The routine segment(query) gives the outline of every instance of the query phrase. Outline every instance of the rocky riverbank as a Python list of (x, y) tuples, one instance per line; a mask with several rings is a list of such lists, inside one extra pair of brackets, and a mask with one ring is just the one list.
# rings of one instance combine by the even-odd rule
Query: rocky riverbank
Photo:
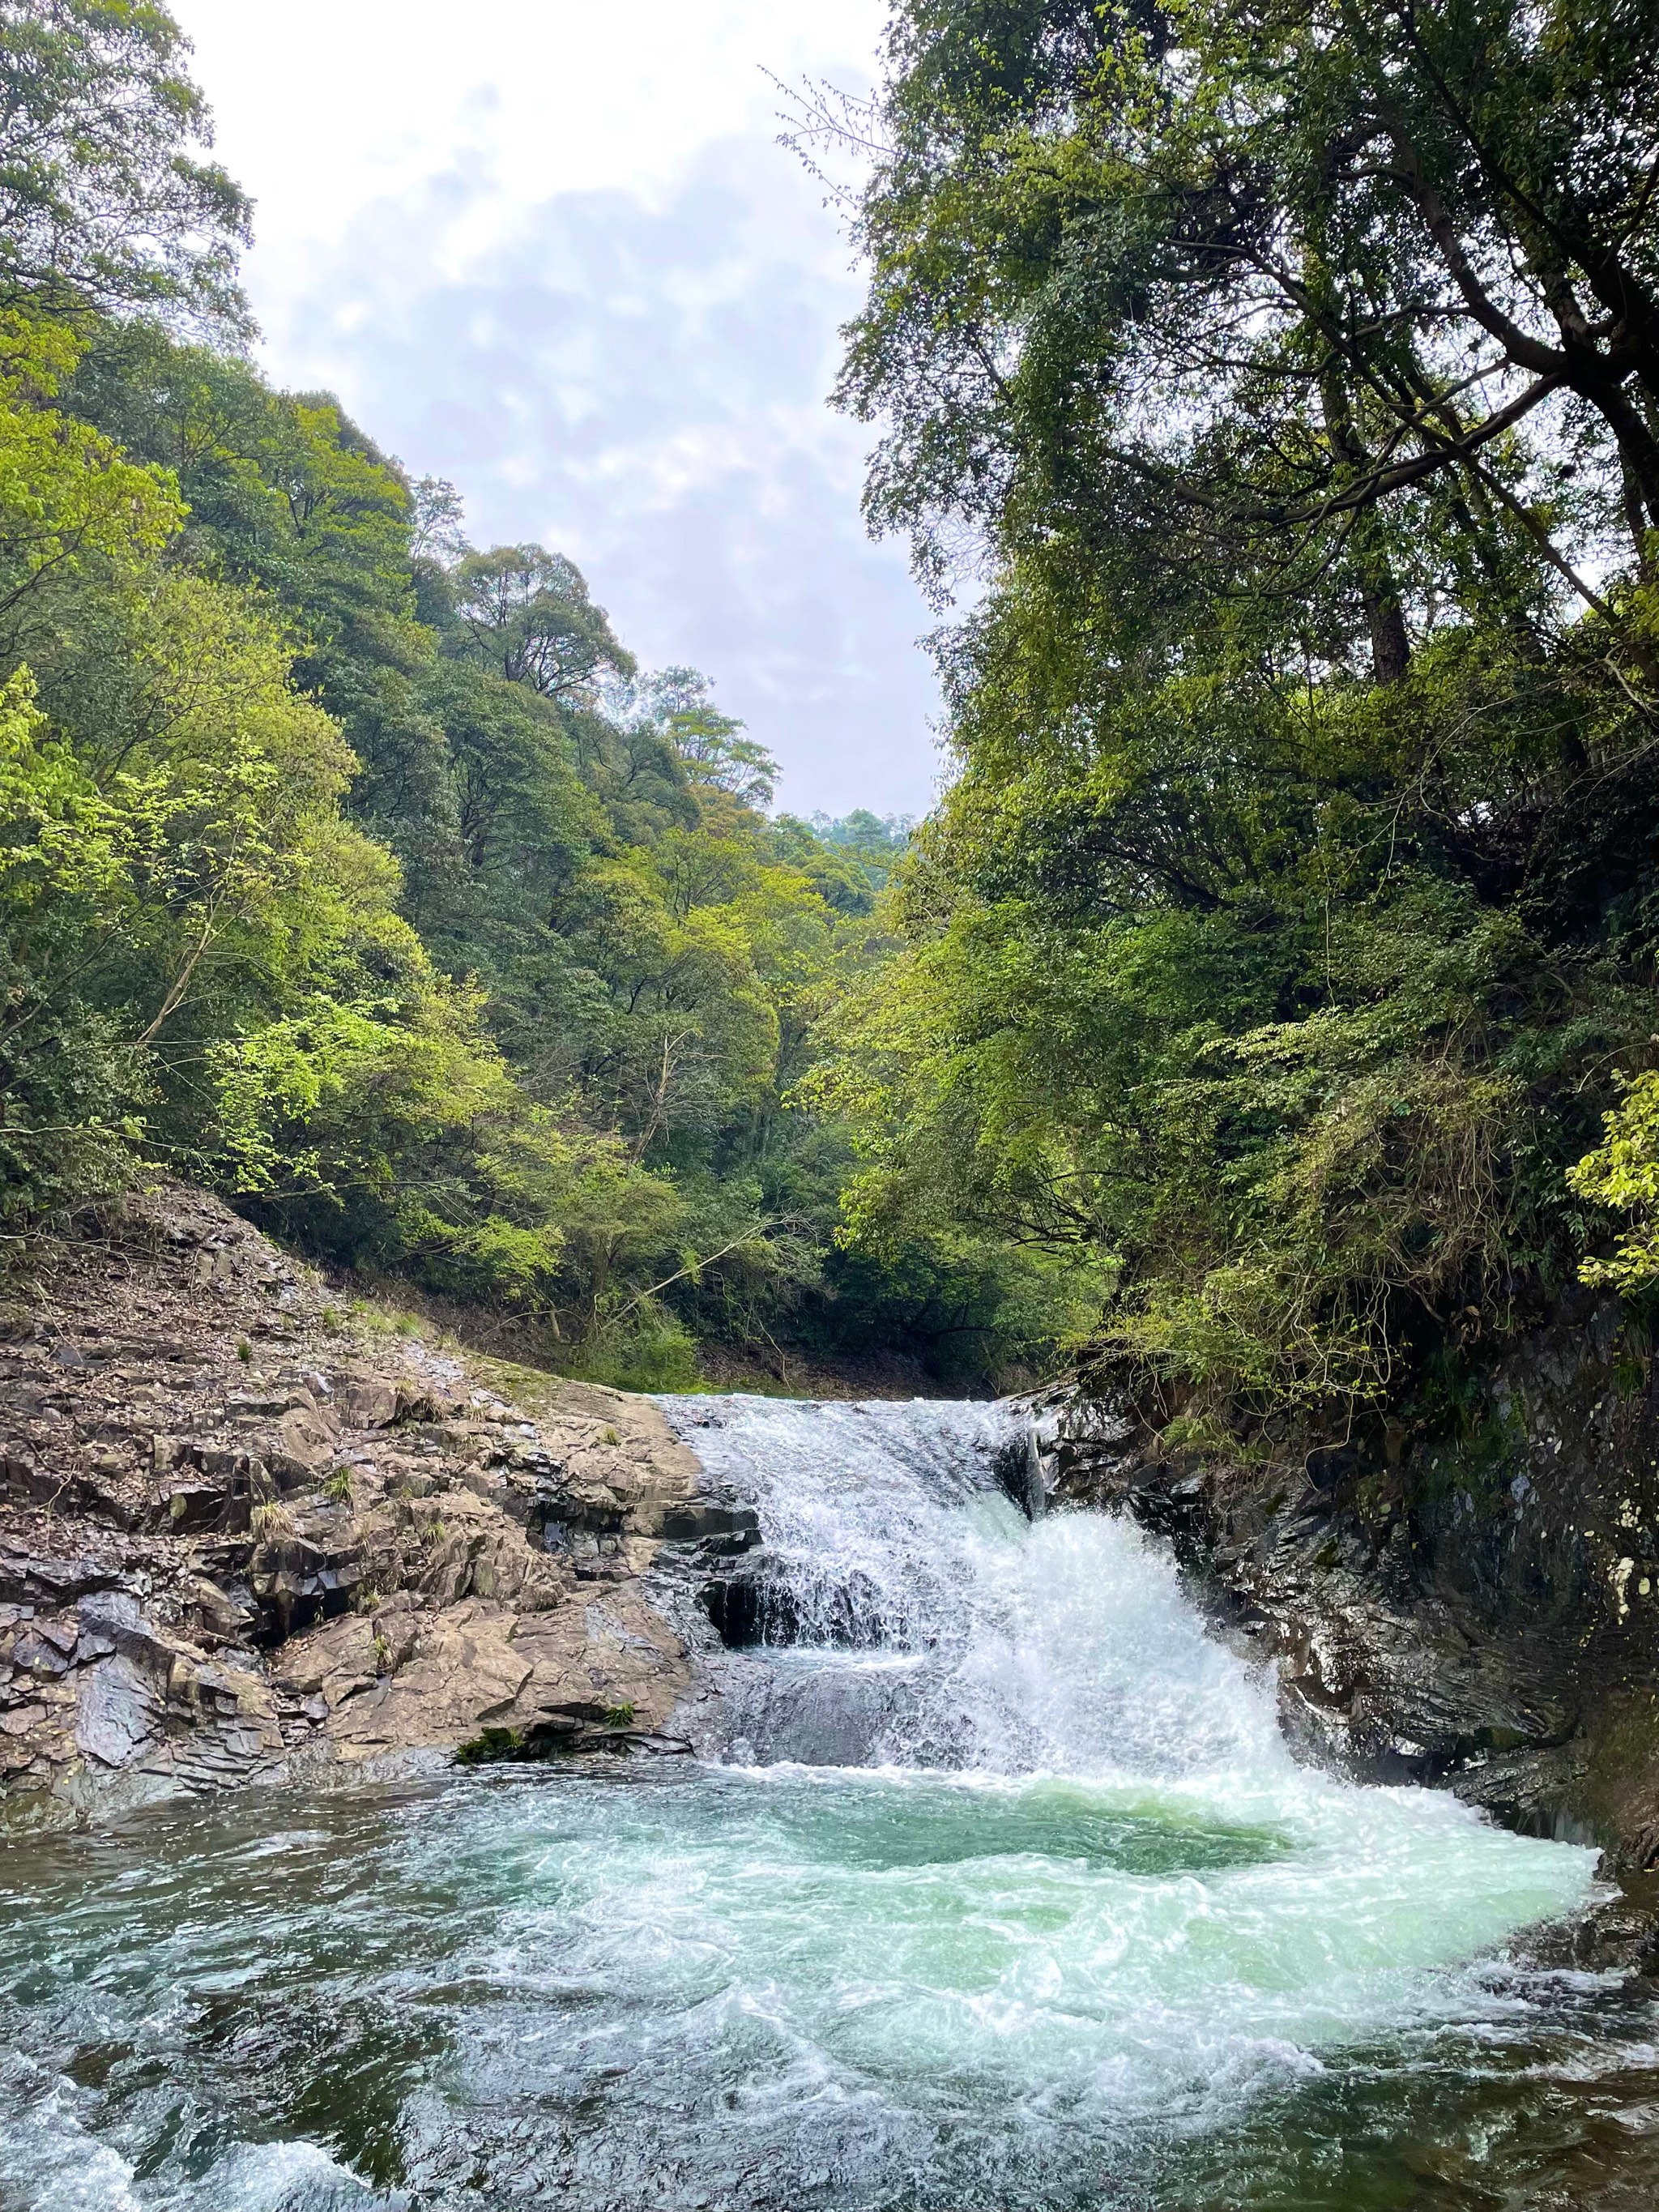
[[(753, 1581), (753, 1513), (732, 1507), (650, 1401), (482, 1359), (342, 1309), (322, 1282), (211, 1198), (173, 1186), (135, 1201), (102, 1235), (59, 1245), (27, 1298), (0, 1309), (0, 1784), (8, 1818), (56, 1823), (251, 1781), (384, 1773), (453, 1757), (678, 1744), (676, 1709), (695, 1679), (683, 1600), (698, 1590), (728, 1641), (745, 1638), (711, 1600)], [(1035, 1447), (1008, 1475), (1024, 1501), (1119, 1505), (1171, 1539), (1194, 1587), (1222, 1624), (1276, 1661), (1284, 1726), (1310, 1756), (1370, 1778), (1446, 1785), (1512, 1826), (1600, 1842), (1627, 1884), (1659, 1883), (1659, 1440), (1650, 1360), (1616, 1307), (1583, 1298), (1487, 1374), (1454, 1424), (1336, 1446), (1266, 1437), (1249, 1457), (1174, 1452), (1134, 1407), (1071, 1398), (1036, 1408)]]
[(1220, 1620), (1276, 1660), (1284, 1727), (1310, 1755), (1370, 1779), (1444, 1785), (1517, 1829), (1598, 1842), (1623, 1880), (1641, 1886), (1659, 1864), (1659, 1438), (1653, 1365), (1644, 1338), (1615, 1305), (1581, 1293), (1474, 1382), (1442, 1419), (1338, 1444), (1266, 1435), (1249, 1456), (1175, 1450), (1133, 1406), (1073, 1399), (1037, 1409), (1042, 1482), (1055, 1501), (1119, 1505), (1171, 1538), (1195, 1588)]
[(0, 1801), (11, 1821), (64, 1824), (173, 1794), (329, 1774), (384, 1773), (438, 1759), (594, 1747), (674, 1749), (671, 1717), (690, 1677), (684, 1644), (649, 1587), (664, 1547), (744, 1541), (729, 1511), (704, 1495), (699, 1465), (648, 1400), (469, 1359), (337, 1310), (324, 1284), (210, 1197), (173, 1187), (134, 1201), (103, 1234), (58, 1246), (27, 1297), (0, 1310)]

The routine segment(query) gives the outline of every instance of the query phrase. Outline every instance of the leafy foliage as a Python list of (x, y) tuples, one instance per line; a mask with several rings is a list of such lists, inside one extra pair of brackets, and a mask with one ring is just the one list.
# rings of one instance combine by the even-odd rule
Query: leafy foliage
[(1630, 1218), (1610, 1255), (1586, 1260), (1580, 1271), (1586, 1282), (1610, 1285), (1626, 1292), (1645, 1291), (1659, 1280), (1659, 1073), (1650, 1071), (1632, 1082), (1619, 1106), (1606, 1117), (1603, 1142), (1571, 1170), (1568, 1180), (1574, 1190), (1596, 1205), (1620, 1212)]
[(233, 185), (195, 159), (208, 129), (176, 27), (159, 7), (60, 0), (1, 14), (0, 216), (0, 1210), (9, 1245), (155, 1163), (216, 1182), (270, 1227), (339, 1263), (410, 1275), (456, 1299), (519, 1305), (568, 1364), (616, 1381), (695, 1382), (696, 1340), (714, 1334), (756, 1349), (891, 1340), (976, 1375), (996, 1358), (990, 1263), (917, 1247), (892, 1281), (832, 1243), (849, 1134), (834, 1117), (787, 1103), (814, 1064), (823, 1012), (887, 945), (873, 911), (893, 834), (836, 842), (793, 818), (769, 819), (776, 765), (689, 669), (642, 674), (570, 561), (536, 545), (472, 550), (453, 486), (409, 479), (325, 394), (277, 393), (234, 347), (234, 247), (246, 212)]
[[(858, 214), (871, 294), (850, 337), (842, 398), (886, 430), (869, 483), (872, 520), (911, 532), (921, 574), (943, 594), (965, 545), (990, 585), (940, 642), (960, 774), (900, 871), (901, 953), (834, 1018), (842, 1051), (816, 1093), (861, 1127), (847, 1233), (877, 1254), (913, 1224), (1066, 1257), (1108, 1285), (1097, 1353), (1160, 1378), (1170, 1402), (1228, 1419), (1295, 1405), (1332, 1419), (1403, 1391), (1436, 1345), (1510, 1327), (1574, 1271), (1597, 1202), (1644, 1206), (1659, 802), (1656, 798), (1659, 256), (1651, 45), (1632, 13), (1579, 0), (1518, 12), (1476, 1), (1428, 15), (1383, 0), (1090, 9), (906, 0), (895, 11), (886, 90), (860, 129), (881, 149)], [(1601, 1149), (1573, 1172), (1613, 1102), (1614, 1063), (1639, 1072)], [(1642, 1230), (1591, 1274), (1630, 1284), (1646, 1265)]]
[(235, 250), (248, 234), (248, 203), (221, 168), (198, 157), (212, 138), (204, 101), (181, 67), (188, 46), (167, 9), (142, 0), (6, 0), (0, 7), (0, 301), (13, 307), (27, 301), (58, 313), (79, 308), (177, 307), (237, 328), (245, 317), (235, 281)]

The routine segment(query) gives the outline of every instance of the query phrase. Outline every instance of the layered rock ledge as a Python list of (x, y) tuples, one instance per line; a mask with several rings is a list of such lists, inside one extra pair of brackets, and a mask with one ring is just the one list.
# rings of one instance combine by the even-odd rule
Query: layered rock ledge
[(452, 1355), (337, 1312), (322, 1283), (210, 1197), (170, 1188), (135, 1202), (103, 1240), (65, 1243), (28, 1296), (0, 1311), (0, 1798), (9, 1819), (58, 1825), (161, 1797), (258, 1781), (391, 1772), (471, 1747), (473, 1756), (597, 1747), (672, 1750), (673, 1709), (690, 1679), (684, 1644), (649, 1586), (665, 1546), (696, 1547), (722, 1518), (702, 1492), (700, 1465), (648, 1400)]
[(1612, 1303), (1574, 1291), (1552, 1319), (1472, 1382), (1455, 1420), (1341, 1443), (1266, 1434), (1249, 1458), (1173, 1449), (1132, 1405), (1060, 1400), (1035, 1411), (1035, 1478), (1055, 1501), (1120, 1507), (1172, 1540), (1200, 1603), (1275, 1662), (1285, 1731), (1308, 1755), (1369, 1779), (1445, 1786), (1510, 1826), (1602, 1845), (1609, 1869), (1659, 1907), (1659, 1370), (1644, 1334)]

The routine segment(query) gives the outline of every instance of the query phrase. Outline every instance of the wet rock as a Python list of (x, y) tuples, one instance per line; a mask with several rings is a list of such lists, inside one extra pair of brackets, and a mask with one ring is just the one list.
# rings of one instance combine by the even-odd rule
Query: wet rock
[(1342, 1440), (1264, 1435), (1252, 1459), (1165, 1455), (1155, 1429), (1130, 1407), (1063, 1408), (1054, 1460), (1063, 1500), (1121, 1507), (1171, 1539), (1194, 1589), (1223, 1625), (1275, 1660), (1285, 1729), (1307, 1753), (1375, 1779), (1442, 1784), (1515, 1827), (1602, 1843), (1620, 1869), (1659, 1866), (1659, 1397), (1650, 1352), (1612, 1304), (1573, 1292), (1549, 1322), (1469, 1382), (1459, 1419), (1450, 1428), (1393, 1419)]
[(76, 1747), (101, 1765), (118, 1770), (129, 1765), (158, 1740), (165, 1716), (164, 1702), (149, 1677), (131, 1659), (118, 1654), (86, 1669), (81, 1677), (75, 1725)]
[(743, 1553), (759, 1541), (759, 1518), (754, 1509), (745, 1504), (695, 1500), (681, 1504), (666, 1505), (655, 1516), (656, 1528), (648, 1533), (659, 1533), (667, 1542), (714, 1543), (722, 1553)]
[(719, 1577), (703, 1586), (698, 1599), (721, 1641), (728, 1649), (744, 1650), (769, 1644), (787, 1644), (794, 1640), (796, 1625), (793, 1607), (777, 1602), (780, 1595), (763, 1576), (736, 1576)]

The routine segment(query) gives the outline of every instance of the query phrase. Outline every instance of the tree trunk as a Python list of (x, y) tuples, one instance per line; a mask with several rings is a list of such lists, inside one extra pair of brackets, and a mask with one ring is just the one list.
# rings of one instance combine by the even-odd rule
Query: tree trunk
[(1378, 685), (1392, 684), (1406, 675), (1411, 659), (1411, 642), (1398, 595), (1389, 580), (1377, 589), (1367, 588), (1363, 594), (1370, 638), (1373, 672)]

